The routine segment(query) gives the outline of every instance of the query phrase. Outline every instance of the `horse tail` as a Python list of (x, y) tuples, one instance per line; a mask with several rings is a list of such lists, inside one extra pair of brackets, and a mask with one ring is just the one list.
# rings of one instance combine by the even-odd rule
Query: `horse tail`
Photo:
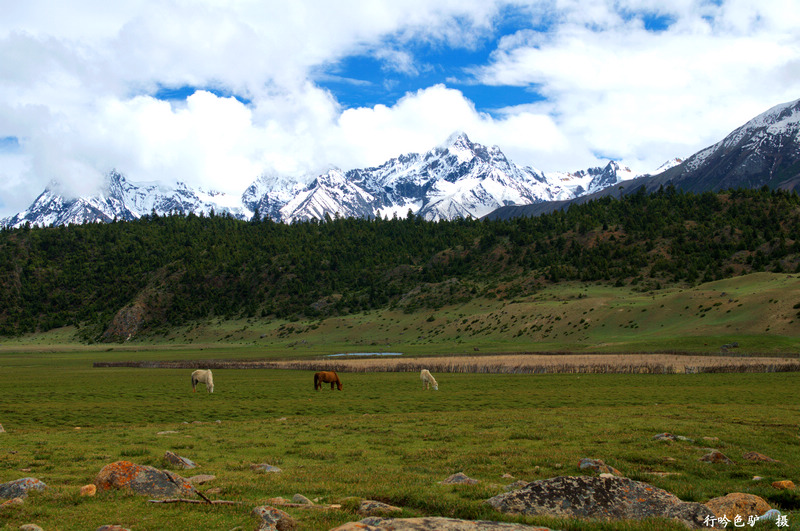
[(317, 390), (318, 390), (320, 386), (319, 379), (319, 375), (320, 374), (316, 373), (314, 375), (314, 389)]

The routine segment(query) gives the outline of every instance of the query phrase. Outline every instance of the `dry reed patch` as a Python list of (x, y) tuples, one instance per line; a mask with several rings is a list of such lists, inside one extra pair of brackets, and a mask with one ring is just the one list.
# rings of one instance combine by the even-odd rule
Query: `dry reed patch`
[(261, 361), (257, 360), (239, 361), (219, 360), (147, 362), (121, 362), (95, 363), (94, 367), (123, 366), (150, 368), (195, 368), (246, 369), (333, 370), (343, 372), (416, 372), (427, 369), (433, 372), (450, 373), (544, 374), (551, 373), (589, 373), (666, 374), (722, 372), (789, 372), (800, 371), (800, 360), (786, 357), (764, 357), (708, 356), (657, 353), (653, 354), (529, 354), (401, 358), (320, 359), (285, 361)]
[(414, 372), (426, 368), (434, 372), (453, 373), (507, 373), (511, 374), (564, 373), (612, 373), (663, 374), (709, 372), (771, 372), (800, 371), (800, 360), (780, 357), (758, 358), (661, 354), (602, 354), (562, 355), (521, 354), (517, 355), (437, 357), (433, 358), (351, 359), (276, 362), (281, 368), (294, 369), (307, 369), (312, 367), (347, 372)]

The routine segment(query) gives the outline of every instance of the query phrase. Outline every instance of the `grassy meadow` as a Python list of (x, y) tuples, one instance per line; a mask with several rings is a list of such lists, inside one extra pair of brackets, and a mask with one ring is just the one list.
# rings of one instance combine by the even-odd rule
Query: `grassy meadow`
[[(510, 517), (495, 512), (482, 502), (516, 479), (533, 480), (580, 473), (576, 465), (581, 457), (601, 458), (630, 477), (661, 487), (688, 501), (703, 501), (735, 491), (760, 495), (788, 515), (794, 529), (800, 522), (800, 495), (774, 490), (769, 483), (782, 479), (800, 480), (797, 418), (800, 411), (799, 373), (632, 375), (600, 374), (511, 375), (507, 374), (436, 374), (441, 391), (422, 392), (417, 372), (342, 372), (344, 391), (314, 390), (310, 370), (215, 370), (215, 393), (191, 393), (188, 369), (93, 368), (92, 361), (116, 358), (120, 352), (75, 351), (3, 353), (0, 358), (0, 421), (7, 432), (0, 434), (0, 482), (33, 475), (49, 485), (47, 492), (31, 494), (24, 505), (0, 510), (0, 525), (12, 530), (31, 522), (50, 530), (84, 530), (115, 522), (137, 531), (171, 529), (250, 529), (256, 524), (249, 511), (271, 498), (302, 494), (322, 504), (342, 504), (337, 510), (286, 508), (305, 530), (327, 529), (357, 518), (357, 499), (375, 499), (403, 507), (403, 516), (435, 515), (532, 523), (567, 530), (609, 530), (682, 529), (674, 524), (660, 520), (606, 524), (559, 519)], [(121, 493), (102, 493), (90, 498), (77, 494), (106, 464), (122, 459), (166, 469), (163, 456), (168, 449), (201, 465), (181, 475), (214, 474), (217, 479), (198, 488), (211, 499), (241, 502), (235, 505), (152, 504), (144, 497)], [(731, 458), (736, 465), (713, 465), (697, 461), (712, 446)], [(439, 482), (458, 471), (481, 481), (478, 485), (443, 485)], [(665, 431), (692, 438), (695, 442), (658, 442), (652, 436)], [(748, 451), (759, 451), (781, 463), (754, 463), (741, 458)], [(250, 464), (267, 463), (283, 469), (279, 474), (254, 473)], [(758, 529), (773, 529), (775, 524), (759, 524)]]
[[(0, 510), (0, 527), (11, 530), (32, 522), (47, 530), (87, 530), (115, 522), (136, 531), (172, 529), (253, 529), (252, 509), (272, 498), (303, 494), (322, 505), (339, 504), (337, 509), (286, 508), (304, 530), (324, 530), (362, 517), (355, 512), (360, 499), (374, 499), (403, 507), (403, 517), (433, 515), (530, 523), (565, 530), (620, 530), (683, 529), (667, 521), (607, 523), (505, 516), (482, 503), (514, 481), (582, 474), (577, 465), (582, 457), (602, 459), (629, 477), (661, 487), (684, 500), (701, 502), (735, 491), (760, 495), (788, 516), (791, 529), (800, 529), (800, 494), (772, 489), (771, 481), (788, 479), (800, 484), (800, 373), (683, 374), (680, 367), (725, 364), (721, 345), (738, 343), (726, 353), (747, 364), (775, 357), (796, 363), (800, 349), (800, 275), (759, 273), (692, 287), (646, 291), (595, 284), (561, 283), (522, 298), (494, 297), (410, 313), (390, 309), (317, 320), (209, 319), (120, 343), (87, 345), (77, 341), (75, 328), (0, 340), (0, 463), (0, 483), (32, 475), (50, 486), (44, 493), (32, 493), (23, 505)], [(211, 499), (237, 502), (230, 505), (152, 504), (144, 497), (123, 493), (100, 493), (95, 497), (79, 497), (80, 486), (91, 483), (104, 465), (121, 459), (168, 469), (163, 457), (167, 449), (201, 465), (181, 475), (212, 474), (217, 479), (198, 488)], [(261, 360), (303, 364), (301, 369), (215, 369), (216, 393), (191, 392), (188, 369), (99, 368), (95, 361)], [(488, 374), (460, 371), (457, 367), (526, 363), (565, 365), (671, 363), (676, 374)], [(312, 369), (332, 362), (343, 363), (344, 391), (313, 390)], [(404, 373), (402, 366), (429, 365), (440, 383), (440, 392), (422, 392), (417, 370)], [(400, 351), (399, 360), (323, 359), (324, 354)], [(697, 461), (710, 448), (720, 449), (735, 465), (713, 465)], [(476, 485), (443, 485), (439, 482), (458, 471), (481, 481)], [(779, 463), (756, 463), (741, 458), (751, 450), (770, 456)], [(665, 431), (689, 437), (690, 441), (658, 442), (652, 436)], [(267, 463), (283, 469), (279, 474), (257, 473), (249, 465)], [(762, 523), (754, 529), (775, 529), (774, 523)]]
[[(687, 352), (718, 355), (721, 345), (737, 343), (736, 354), (796, 355), (800, 350), (800, 274), (757, 273), (685, 288), (673, 287), (655, 291), (640, 291), (634, 287), (616, 287), (600, 284), (560, 283), (523, 298), (477, 298), (465, 303), (407, 313), (397, 309), (386, 309), (315, 320), (292, 321), (257, 318), (232, 320), (208, 319), (160, 331), (122, 343), (88, 345), (91, 350), (117, 350), (123, 358), (126, 351), (173, 350), (175, 359), (219, 358), (301, 358), (341, 352), (391, 352), (427, 356), (484, 353), (555, 352), (584, 353), (616, 353)], [(44, 333), (0, 340), (0, 351), (88, 349), (76, 339), (76, 329), (69, 327)]]

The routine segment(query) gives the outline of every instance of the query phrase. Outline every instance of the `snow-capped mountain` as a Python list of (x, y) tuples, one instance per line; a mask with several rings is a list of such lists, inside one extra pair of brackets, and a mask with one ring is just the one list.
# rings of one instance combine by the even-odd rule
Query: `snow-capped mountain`
[(267, 185), (260, 184), (259, 190), (269, 190), (268, 194), (251, 193), (245, 199), (245, 205), (253, 211), (257, 206), (260, 212), (277, 220), (289, 222), (338, 215), (342, 217), (404, 217), (408, 211), (429, 220), (453, 219), (459, 217), (480, 217), (501, 206), (571, 198), (588, 190), (598, 189), (626, 178), (627, 174), (614, 162), (604, 169), (598, 168), (575, 173), (547, 175), (530, 167), (520, 167), (509, 161), (498, 147), (487, 147), (470, 141), (466, 134), (459, 133), (452, 136), (443, 144), (424, 154), (411, 153), (394, 158), (380, 166), (343, 172), (335, 168), (315, 179), (303, 189), (294, 189), (287, 193), (286, 183), (271, 182)]
[(647, 185), (648, 189), (663, 185), (671, 184), (682, 189), (695, 192), (724, 190), (731, 188), (759, 188), (766, 185), (771, 188), (800, 191), (800, 99), (773, 107), (735, 130), (719, 142), (693, 155), (681, 164), (653, 177)]
[(135, 183), (127, 181), (124, 176), (114, 171), (107, 176), (104, 188), (97, 194), (90, 197), (71, 198), (67, 195), (60, 192), (57, 184), (53, 183), (40, 194), (28, 209), (10, 218), (0, 221), (0, 225), (11, 227), (19, 227), (27, 223), (40, 226), (60, 225), (133, 220), (152, 213), (162, 215), (174, 212), (204, 214), (209, 214), (212, 210), (220, 214), (227, 212), (234, 217), (242, 219), (249, 217), (249, 213), (243, 209), (239, 200), (218, 192), (193, 191), (183, 183), (178, 183), (174, 188), (152, 183)]
[(605, 167), (566, 173), (547, 174), (530, 167), (520, 167), (508, 160), (498, 147), (487, 147), (470, 141), (465, 133), (451, 135), (445, 143), (423, 154), (411, 153), (394, 158), (377, 167), (344, 171), (334, 168), (304, 183), (284, 176), (262, 176), (249, 186), (239, 198), (193, 190), (182, 184), (171, 187), (149, 183), (133, 183), (117, 172), (109, 174), (105, 189), (93, 196), (70, 199), (59, 193), (57, 186), (48, 187), (27, 210), (1, 222), (4, 226), (18, 227), (26, 223), (43, 226), (134, 219), (150, 214), (227, 212), (235, 218), (246, 219), (258, 212), (260, 217), (286, 222), (339, 217), (405, 217), (408, 211), (429, 220), (443, 220), (461, 217), (480, 217), (500, 207), (569, 199), (610, 186), (633, 176), (629, 170), (612, 161)]
[(657, 172), (637, 177), (624, 183), (604, 187), (598, 192), (582, 194), (571, 200), (503, 208), (494, 211), (488, 217), (492, 219), (506, 219), (512, 217), (537, 215), (565, 208), (572, 204), (587, 202), (604, 195), (618, 196), (634, 193), (643, 188), (651, 193), (662, 187), (672, 186), (688, 192), (720, 191), (739, 188), (760, 188), (764, 186), (774, 189), (800, 192), (800, 99), (779, 105), (757, 116), (732, 132), (719, 142), (694, 154), (686, 160), (675, 159), (666, 163)]

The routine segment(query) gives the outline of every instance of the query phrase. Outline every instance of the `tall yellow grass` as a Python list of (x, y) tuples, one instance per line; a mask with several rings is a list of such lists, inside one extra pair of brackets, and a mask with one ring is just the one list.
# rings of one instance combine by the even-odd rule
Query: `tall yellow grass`
[(96, 362), (95, 367), (125, 366), (149, 368), (192, 368), (334, 370), (342, 372), (417, 372), (424, 368), (433, 372), (448, 373), (493, 373), (516, 374), (583, 373), (669, 374), (715, 372), (781, 372), (800, 371), (800, 360), (791, 358), (767, 357), (706, 356), (667, 354), (603, 354), (569, 355), (516, 354), (510, 355), (475, 356), (459, 356), (416, 358), (321, 359), (285, 361), (262, 361), (256, 360), (240, 361), (224, 360), (141, 362)]

